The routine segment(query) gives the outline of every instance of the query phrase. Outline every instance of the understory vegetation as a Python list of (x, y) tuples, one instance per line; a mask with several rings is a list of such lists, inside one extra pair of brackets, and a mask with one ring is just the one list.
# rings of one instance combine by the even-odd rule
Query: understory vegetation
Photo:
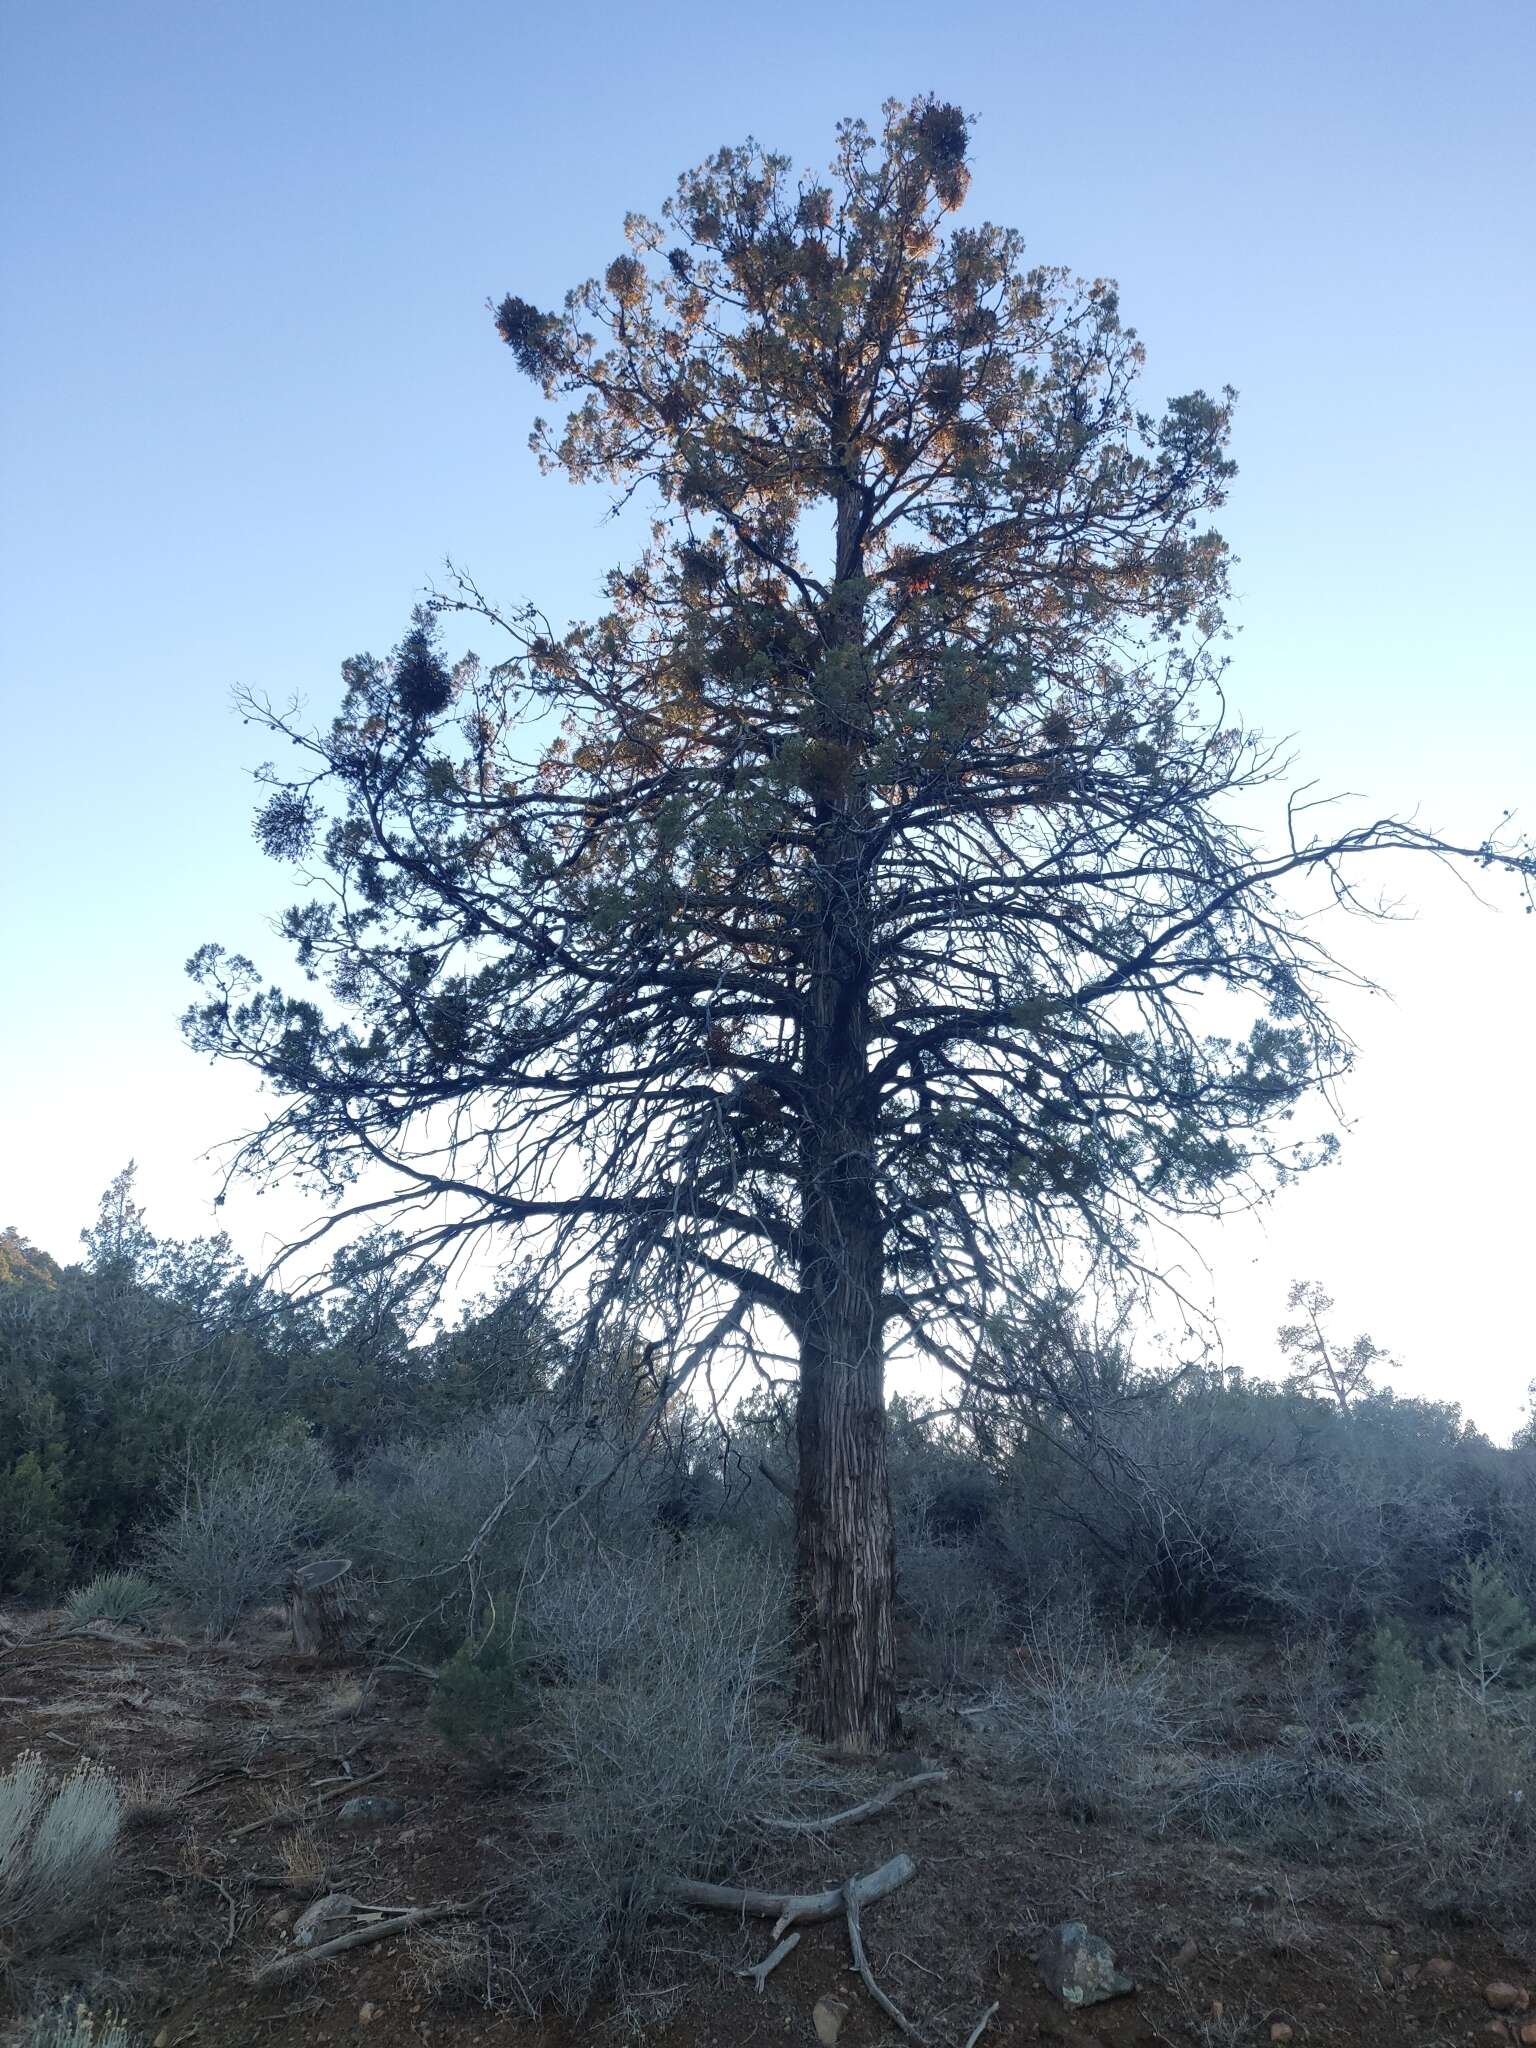
[[(8, 1462), (0, 1478), (0, 1579), (6, 1600), (63, 1601), (63, 1625), (224, 1638), (280, 1599), (294, 1563), (325, 1555), (349, 1560), (370, 1667), (421, 1678), (424, 1725), (471, 1781), (522, 1787), (529, 1815), (490, 1924), (433, 1934), (422, 1966), (437, 1996), (578, 2011), (617, 1993), (638, 2014), (663, 2012), (679, 1945), (673, 1879), (738, 1880), (772, 1837), (767, 1822), (829, 1811), (847, 1787), (792, 1731), (791, 1431), (772, 1387), (727, 1413), (665, 1386), (646, 1347), (615, 1353), (575, 1391), (555, 1329), (513, 1289), (424, 1342), (406, 1283), (356, 1260), (325, 1312), (263, 1297), (214, 1246), (155, 1246), (119, 1188), (138, 1246), (61, 1272), (13, 1237), (0, 1303), (0, 1394)], [(1452, 1407), (1359, 1387), (1347, 1402), (1225, 1371), (1190, 1370), (1170, 1382), (1081, 1349), (1054, 1399), (890, 1410), (905, 1713), (973, 1731), (1025, 1793), (1075, 1822), (1343, 1861), (1435, 1910), (1509, 1922), (1536, 1891), (1536, 1443), (1495, 1448)], [(23, 1757), (0, 1782), (0, 1934), (10, 1966), (91, 1904), (131, 1800), (102, 1772)]]

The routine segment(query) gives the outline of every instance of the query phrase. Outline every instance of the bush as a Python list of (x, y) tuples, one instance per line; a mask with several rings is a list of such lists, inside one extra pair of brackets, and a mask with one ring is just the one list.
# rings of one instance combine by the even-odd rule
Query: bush
[(41, 1757), (28, 1752), (0, 1778), (0, 1940), (13, 1948), (28, 1949), (57, 1938), (87, 1915), (97, 1899), (115, 1854), (121, 1822), (121, 1800), (113, 1776), (98, 1764), (83, 1760), (58, 1784), (51, 1783)]
[(495, 1762), (510, 1735), (528, 1719), (533, 1703), (525, 1664), (512, 1630), (498, 1623), (479, 1645), (463, 1644), (438, 1673), (429, 1713), (432, 1724), (454, 1747), (471, 1752), (485, 1762)]
[(1054, 1804), (1081, 1821), (1137, 1808), (1145, 1794), (1152, 1764), (1181, 1738), (1186, 1729), (1174, 1706), (1166, 1653), (1112, 1645), (1083, 1607), (1046, 1609), (1030, 1622), (1008, 1679), (992, 1693), (987, 1703), (1014, 1759), (1028, 1769)]
[(149, 1536), (143, 1553), (150, 1576), (211, 1640), (226, 1636), (250, 1607), (278, 1596), (295, 1552), (324, 1540), (334, 1527), (336, 1496), (333, 1474), (317, 1446), (307, 1443), (270, 1445), (240, 1461), (221, 1463), (191, 1481), (183, 1507)]
[(664, 1949), (665, 1880), (674, 1873), (719, 1880), (732, 1877), (762, 1812), (792, 1810), (807, 1774), (802, 1750), (782, 1725), (780, 1695), (787, 1673), (787, 1588), (749, 1554), (721, 1546), (707, 1554), (679, 1554), (666, 1544), (630, 1559), (593, 1549), (546, 1572), (529, 1594), (530, 1651), (545, 1671), (540, 1714), (529, 1736), (544, 1822), (525, 1865), (526, 1909), (492, 1970), (492, 1981), (535, 2007), (546, 2002), (577, 2014), (603, 1994), (634, 1995), (654, 1984)]
[(1481, 1695), (1444, 1679), (1421, 1689), (1409, 1709), (1385, 1722), (1380, 1774), (1393, 1816), (1393, 1840), (1403, 1887), (1430, 1908), (1481, 1917), (1526, 1916), (1536, 1891), (1536, 1713), (1528, 1702)]
[(141, 1574), (129, 1570), (103, 1573), (71, 1592), (65, 1601), (65, 1613), (71, 1623), (81, 1625), (98, 1620), (127, 1624), (143, 1622), (164, 1603), (164, 1595), (153, 1582)]
[(23, 2020), (14, 2048), (130, 2048), (130, 2036), (124, 2023), (112, 2013), (97, 2015), (78, 2001), (69, 2000)]

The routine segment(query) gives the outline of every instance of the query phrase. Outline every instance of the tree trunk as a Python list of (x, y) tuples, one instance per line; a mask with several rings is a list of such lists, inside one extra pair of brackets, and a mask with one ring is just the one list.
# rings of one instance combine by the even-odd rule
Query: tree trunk
[[(822, 746), (805, 980), (802, 1049), (806, 1112), (801, 1156), (802, 1184), (796, 1558), (801, 1716), (813, 1736), (850, 1754), (866, 1754), (886, 1747), (897, 1731), (893, 1610), (896, 1559), (888, 1480), (883, 1372), (884, 1228), (876, 1181), (876, 1104), (868, 1072), (873, 926), (866, 839), (871, 823), (861, 757), (869, 737), (857, 668), (862, 662), (861, 495), (850, 470), (837, 504), (837, 581), (826, 625), (828, 687), (815, 736)], [(837, 456), (847, 461), (847, 435), (839, 433)]]
[(360, 1624), (350, 1560), (337, 1558), (308, 1561), (293, 1568), (286, 1587), (287, 1616), (296, 1653), (330, 1660), (343, 1659), (356, 1648)]

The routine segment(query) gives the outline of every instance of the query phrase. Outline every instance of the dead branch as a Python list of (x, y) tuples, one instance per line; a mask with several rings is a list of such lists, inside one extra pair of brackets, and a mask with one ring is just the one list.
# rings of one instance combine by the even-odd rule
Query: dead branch
[(872, 1999), (907, 2038), (919, 2044), (919, 2048), (928, 2048), (927, 2037), (900, 2010), (879, 1985), (869, 1964), (862, 1942), (860, 1919), (861, 1905), (872, 1896), (867, 1889), (868, 1880), (852, 1878), (843, 1887), (843, 1901), (852, 1957), (859, 1975)]
[(313, 1963), (358, 1946), (369, 1944), (442, 1919), (471, 1912), (474, 1907), (458, 1903), (407, 1909), (394, 1916), (352, 1929), (313, 1947), (279, 1955), (260, 1967), (251, 1980), (254, 1986), (261, 1987), (293, 1974)]
[(869, 1799), (850, 1808), (819, 1818), (782, 1818), (759, 1816), (760, 1824), (767, 1828), (794, 1834), (820, 1833), (837, 1826), (863, 1819), (885, 1808), (905, 1793), (926, 1785), (947, 1781), (948, 1770), (937, 1769), (918, 1774), (887, 1787)]
[(1000, 2001), (994, 2001), (983, 2013), (965, 2043), (963, 2048), (975, 2048), (990, 2021), (999, 2008)]
[[(279, 1809), (245, 1824), (231, 1832), (229, 1839), (236, 1840), (279, 1822), (299, 1817), (298, 1810)], [(354, 1791), (386, 1775), (382, 1768), (358, 1778), (346, 1780), (332, 1791), (320, 1793), (315, 1805), (324, 1806), (341, 1796), (342, 1791)]]
[[(819, 1892), (800, 1894), (740, 1888), (675, 1877), (667, 1881), (666, 1892), (676, 1903), (707, 1909), (729, 1911), (744, 1916), (773, 1918), (776, 1937), (794, 1923), (823, 1921), (839, 1917), (845, 1910), (846, 1885)], [(917, 1865), (903, 1852), (857, 1882), (862, 1902), (871, 1903), (887, 1895), (914, 1877)]]
[(758, 1995), (762, 1994), (767, 1976), (790, 1954), (800, 1941), (802, 1935), (797, 1931), (792, 1931), (781, 1940), (777, 1944), (763, 1960), (757, 1964), (736, 1969), (735, 1976), (753, 1979)]

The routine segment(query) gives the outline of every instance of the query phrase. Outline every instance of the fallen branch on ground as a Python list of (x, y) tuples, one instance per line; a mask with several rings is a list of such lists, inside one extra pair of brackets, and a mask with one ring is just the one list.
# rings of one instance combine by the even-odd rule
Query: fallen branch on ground
[(938, 1769), (918, 1774), (892, 1785), (857, 1805), (820, 1818), (781, 1818), (759, 1816), (760, 1825), (777, 1831), (800, 1834), (820, 1833), (837, 1826), (862, 1819), (882, 1810), (904, 1794), (923, 1786), (946, 1781), (949, 1775), (947, 1770)]
[(433, 1922), (473, 1911), (473, 1906), (449, 1902), (443, 1905), (407, 1909), (394, 1916), (363, 1925), (309, 1948), (279, 1955), (260, 1967), (251, 1979), (254, 1986), (261, 1987), (295, 1973), (311, 1964), (357, 1946), (373, 1943)]
[(853, 1877), (843, 1886), (842, 1893), (852, 1959), (866, 1990), (877, 2005), (907, 2038), (919, 2044), (919, 2048), (928, 2048), (927, 2037), (900, 2010), (879, 1985), (869, 1964), (862, 1942), (860, 1919), (861, 1906), (873, 1896), (868, 1888), (870, 1881)]
[[(236, 1840), (270, 1826), (303, 1818), (302, 1809), (296, 1806), (292, 1808), (279, 1808), (232, 1831), (228, 1839)], [(342, 1791), (352, 1792), (383, 1777), (386, 1773), (382, 1768), (361, 1777), (345, 1780), (329, 1792), (321, 1792), (315, 1802), (317, 1807), (323, 1807), (341, 1796)]]
[[(837, 1886), (821, 1892), (803, 1894), (746, 1889), (675, 1877), (665, 1882), (665, 1894), (677, 1903), (707, 1909), (734, 1912), (743, 1916), (773, 1918), (776, 1938), (795, 1923), (822, 1921), (838, 1917), (845, 1912), (846, 1886)], [(862, 1903), (874, 1903), (913, 1878), (917, 1868), (910, 1857), (902, 1852), (862, 1879), (853, 1880), (859, 1885)]]
[(797, 1930), (786, 1935), (771, 1951), (767, 1957), (757, 1964), (737, 1969), (734, 1975), (744, 1978), (753, 1978), (757, 1992), (761, 1996), (767, 1976), (793, 1951), (802, 1937)]

